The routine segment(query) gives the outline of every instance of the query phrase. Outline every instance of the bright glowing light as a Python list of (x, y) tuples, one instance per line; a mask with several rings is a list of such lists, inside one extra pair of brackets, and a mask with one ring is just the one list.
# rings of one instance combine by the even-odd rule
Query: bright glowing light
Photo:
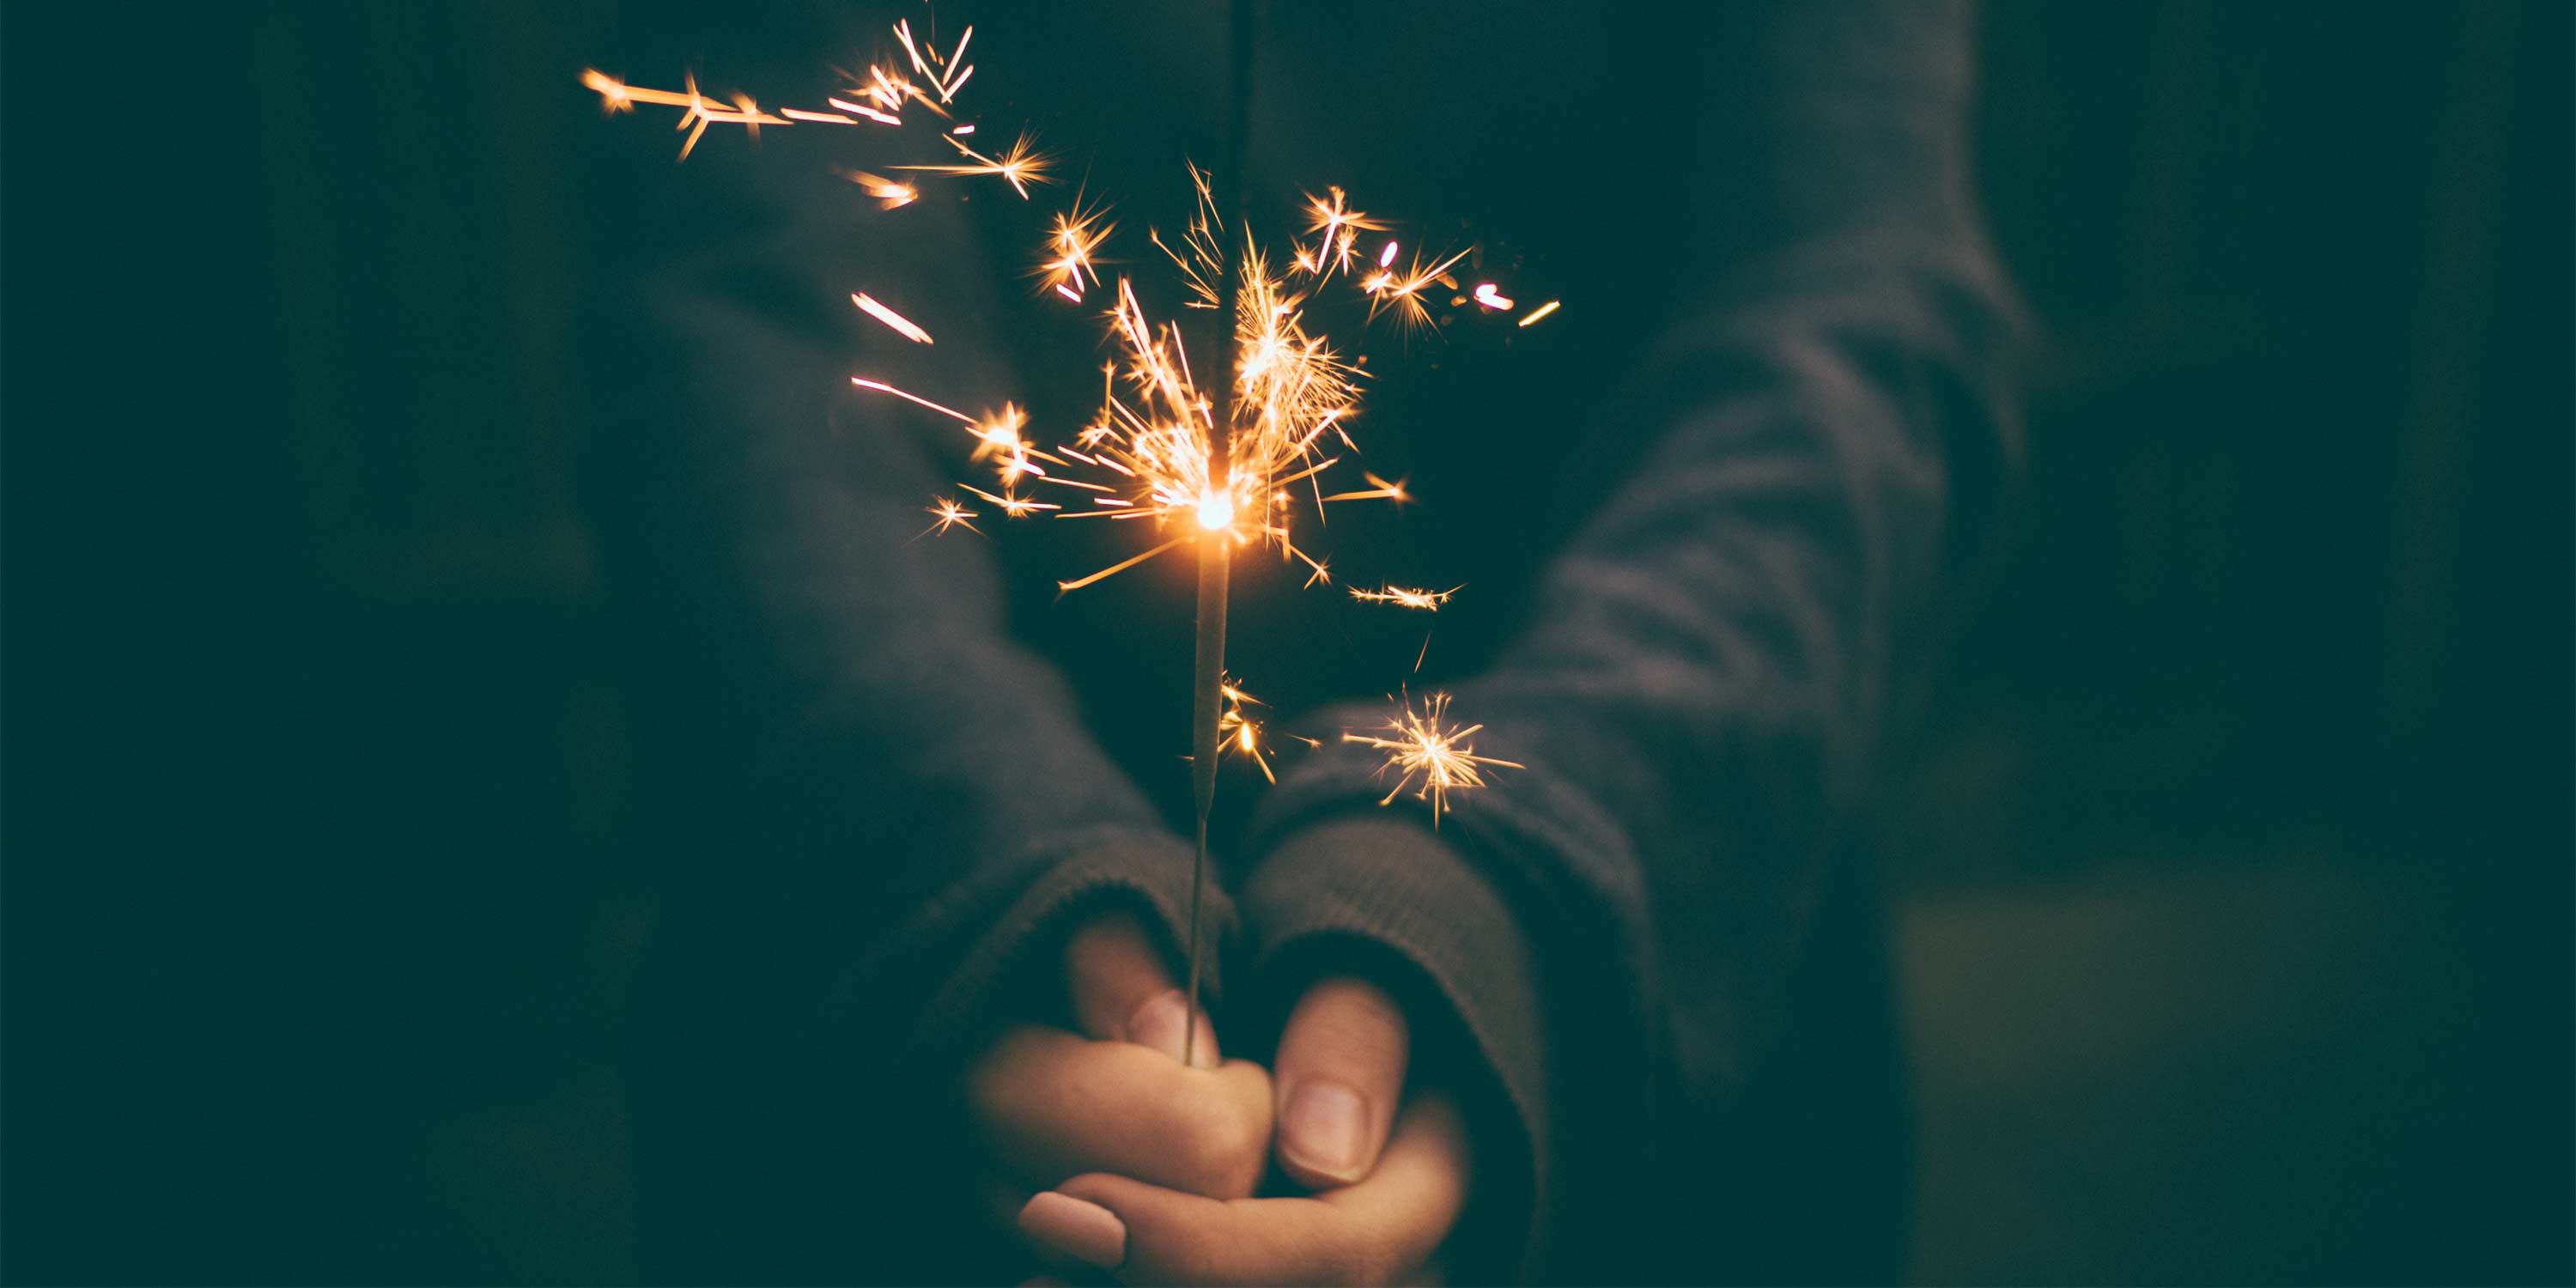
[(1441, 591), (1387, 585), (1380, 590), (1369, 590), (1356, 587), (1350, 589), (1353, 599), (1363, 602), (1391, 604), (1423, 611), (1435, 611), (1464, 587), (1455, 587)]
[(1525, 328), (1558, 310), (1562, 301), (1551, 300), (1535, 309), (1521, 319), (1517, 325)]
[(891, 210), (909, 204), (918, 198), (918, 191), (912, 186), (860, 171), (844, 171), (843, 176), (862, 187), (871, 197), (879, 201), (884, 209)]
[(1005, 178), (1025, 201), (1029, 196), (1027, 183), (1051, 183), (1046, 174), (1053, 159), (1035, 150), (1032, 139), (1024, 133), (997, 159), (976, 151), (951, 134), (939, 136), (976, 165), (909, 165), (892, 167), (903, 170), (955, 175), (993, 175)]
[(933, 532), (944, 532), (953, 527), (963, 527), (980, 535), (981, 531), (972, 522), (976, 514), (963, 508), (952, 498), (938, 498), (925, 512), (933, 515), (937, 521), (921, 535), (927, 535)]
[(1429, 696), (1418, 714), (1408, 698), (1400, 701), (1393, 716), (1378, 734), (1344, 733), (1342, 741), (1381, 749), (1389, 753), (1379, 772), (1399, 771), (1396, 785), (1379, 804), (1389, 804), (1408, 788), (1414, 788), (1416, 798), (1431, 803), (1435, 828), (1448, 807), (1448, 792), (1483, 787), (1487, 782), (1481, 767), (1524, 769), (1517, 763), (1476, 755), (1466, 740), (1484, 727), (1480, 724), (1452, 729), (1445, 724), (1450, 695), (1437, 692)]
[(1205, 531), (1216, 532), (1226, 530), (1234, 523), (1235, 511), (1232, 495), (1211, 489), (1201, 493), (1196, 512), (1198, 524)]
[(918, 343), (928, 344), (935, 343), (927, 332), (900, 314), (864, 293), (854, 293), (851, 297), (854, 304), (892, 329)]

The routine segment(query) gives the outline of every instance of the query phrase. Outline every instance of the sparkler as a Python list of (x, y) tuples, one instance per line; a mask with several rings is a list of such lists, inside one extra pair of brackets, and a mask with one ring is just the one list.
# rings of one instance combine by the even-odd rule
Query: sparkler
[[(1037, 288), (1079, 305), (1100, 289), (1111, 293), (1105, 319), (1113, 346), (1097, 414), (1068, 442), (1043, 447), (1029, 438), (1029, 418), (1012, 403), (976, 416), (868, 376), (851, 376), (853, 387), (894, 396), (958, 422), (973, 441), (970, 461), (996, 471), (991, 489), (959, 483), (958, 490), (1014, 519), (1041, 516), (1139, 521), (1179, 533), (1059, 588), (1069, 593), (1188, 545), (1196, 551), (1197, 609), (1191, 757), (1196, 834), (1191, 897), (1186, 1065), (1194, 1055), (1209, 822), (1221, 754), (1241, 755), (1276, 782), (1252, 699), (1223, 670), (1231, 559), (1237, 547), (1265, 547), (1311, 568), (1307, 586), (1331, 582), (1327, 560), (1300, 548), (1291, 523), (1301, 495), (1321, 525), (1324, 505), (1352, 501), (1408, 502), (1406, 483), (1363, 472), (1365, 486), (1326, 492), (1322, 476), (1357, 450), (1346, 427), (1357, 412), (1360, 371), (1304, 321), (1309, 303), (1337, 275), (1368, 301), (1367, 321), (1388, 315), (1406, 333), (1431, 324), (1435, 285), (1461, 290), (1451, 270), (1475, 248), (1426, 256), (1420, 247), (1399, 271), (1399, 242), (1390, 236), (1372, 258), (1358, 250), (1362, 233), (1391, 233), (1393, 224), (1352, 208), (1342, 187), (1306, 197), (1304, 231), (1274, 274), (1241, 210), (1258, 0), (1231, 0), (1226, 151), (1216, 172), (1190, 168), (1198, 205), (1173, 243), (1151, 228), (1147, 237), (1177, 269), (1188, 307), (1214, 315), (1199, 349), (1214, 359), (1207, 380), (1195, 377), (1182, 325), (1148, 315), (1127, 275), (1104, 279), (1100, 252), (1117, 227), (1080, 193), (1050, 220)], [(1052, 179), (1053, 162), (1025, 132), (990, 154), (964, 141), (976, 130), (949, 110), (975, 69), (963, 61), (973, 27), (945, 54), (916, 36), (905, 19), (892, 28), (903, 59), (842, 73), (844, 85), (823, 107), (764, 110), (748, 93), (710, 100), (691, 72), (678, 92), (635, 86), (593, 69), (581, 77), (611, 115), (645, 104), (679, 107), (685, 161), (711, 125), (740, 125), (754, 139), (762, 125), (904, 126), (914, 107), (940, 118), (939, 140), (963, 160), (876, 168), (957, 179), (1001, 178), (1025, 201)], [(1399, 780), (1382, 805), (1416, 784), (1438, 823), (1450, 792), (1484, 785), (1481, 768), (1518, 766), (1474, 754), (1464, 740), (1482, 726), (1446, 728), (1447, 694), (1435, 694), (1419, 715), (1406, 702), (1381, 736), (1345, 733), (1344, 740), (1388, 750)], [(1385, 586), (1350, 590), (1355, 601), (1434, 612), (1458, 591)], [(918, 186), (859, 170), (839, 171), (889, 213), (918, 200)], [(912, 342), (933, 344), (929, 332), (868, 293), (852, 293), (855, 306)], [(975, 526), (982, 514), (953, 497), (935, 498), (922, 536)], [(1472, 290), (1480, 311), (1510, 313), (1515, 302), (1489, 281)], [(1558, 308), (1553, 300), (1517, 319), (1524, 328)]]

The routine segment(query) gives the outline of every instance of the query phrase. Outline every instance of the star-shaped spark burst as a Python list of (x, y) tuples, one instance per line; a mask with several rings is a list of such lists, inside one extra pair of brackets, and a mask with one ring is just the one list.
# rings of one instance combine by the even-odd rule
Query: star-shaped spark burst
[(1379, 803), (1384, 806), (1412, 787), (1416, 798), (1431, 803), (1435, 829), (1447, 808), (1447, 794), (1452, 790), (1470, 790), (1487, 785), (1483, 767), (1524, 769), (1519, 763), (1476, 755), (1466, 740), (1484, 727), (1480, 724), (1455, 729), (1445, 728), (1449, 694), (1432, 693), (1417, 713), (1409, 698), (1399, 701), (1394, 717), (1383, 727), (1383, 735), (1344, 732), (1343, 741), (1385, 750), (1389, 755), (1378, 772), (1400, 771), (1395, 787)]
[[(1242, 689), (1235, 681), (1228, 677), (1221, 682), (1220, 691), (1225, 703), (1218, 725), (1220, 750), (1246, 757), (1258, 767), (1268, 781), (1275, 785), (1276, 779), (1262, 741), (1265, 725), (1251, 716), (1247, 708), (1267, 705)], [(1319, 745), (1316, 740), (1292, 734), (1290, 736), (1312, 747)]]
[(1051, 290), (1078, 305), (1086, 292), (1101, 283), (1094, 258), (1102, 243), (1114, 232), (1116, 225), (1106, 219), (1106, 206), (1086, 206), (1078, 193), (1068, 210), (1051, 216), (1046, 259), (1036, 270), (1042, 282), (1041, 290)]
[(939, 137), (974, 163), (955, 165), (907, 165), (892, 167), (900, 170), (962, 176), (995, 175), (1007, 180), (1025, 201), (1029, 196), (1027, 184), (1052, 182), (1047, 173), (1054, 159), (1036, 150), (1032, 137), (1023, 132), (998, 158), (987, 156), (950, 134)]
[(962, 527), (981, 535), (981, 530), (971, 521), (978, 516), (975, 512), (967, 510), (952, 498), (938, 498), (925, 512), (934, 516), (936, 521), (920, 535), (928, 535), (935, 532), (944, 532), (953, 527)]
[(1365, 231), (1388, 231), (1393, 225), (1347, 208), (1347, 196), (1340, 186), (1329, 187), (1330, 200), (1307, 194), (1308, 231), (1317, 236), (1313, 247), (1294, 247), (1297, 267), (1321, 279), (1337, 271), (1347, 274), (1353, 264), (1358, 233)]
[(1374, 321), (1382, 312), (1394, 315), (1398, 329), (1410, 334), (1431, 324), (1430, 311), (1421, 294), (1435, 282), (1455, 291), (1457, 282), (1447, 271), (1471, 252), (1464, 249), (1432, 262), (1427, 269), (1418, 248), (1404, 273), (1395, 273), (1391, 268), (1398, 247), (1391, 240), (1380, 256), (1378, 270), (1362, 280), (1360, 288), (1371, 297), (1370, 320)]

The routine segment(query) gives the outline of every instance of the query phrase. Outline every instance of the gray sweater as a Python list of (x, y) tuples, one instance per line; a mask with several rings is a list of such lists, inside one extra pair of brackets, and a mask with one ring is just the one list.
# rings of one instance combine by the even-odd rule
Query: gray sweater
[[(1485, 753), (1520, 762), (1432, 826), (1338, 731), (1378, 723), (1413, 657), (1311, 615), (1299, 647), (1245, 651), (1285, 674), (1302, 648), (1358, 655), (1272, 687), (1316, 708), (1284, 723), (1325, 743), (1287, 760), (1276, 788), (1230, 778), (1211, 996), (1229, 1051), (1248, 1055), (1301, 979), (1359, 965), (1406, 993), (1422, 1035), (1416, 1072), (1467, 1097), (1479, 1151), (1477, 1199), (1449, 1266), (1465, 1280), (1883, 1279), (1899, 1272), (1905, 1137), (1865, 829), (1873, 766), (1899, 693), (1991, 533), (2010, 472), (2007, 293), (1972, 209), (1962, 131), (1971, 83), (1964, 14), (1921, 0), (1780, 1), (1682, 17), (1561, 14), (1533, 5), (1282, 10), (1265, 33), (1254, 194), (1383, 176), (1400, 202), (1519, 223), (1523, 278), (1554, 283), (1563, 315), (1492, 344), (1454, 335), (1411, 402), (1398, 365), (1368, 429), (1410, 462), (1432, 534), (1377, 546), (1485, 604), (1438, 620), (1420, 687), (1446, 687)], [(673, 897), (656, 957), (637, 1109), (651, 1243), (673, 1277), (982, 1279), (1014, 1272), (980, 1220), (953, 1088), (957, 1069), (1002, 1017), (1047, 1013), (1052, 946), (1082, 909), (1124, 899), (1184, 940), (1187, 576), (1132, 575), (1089, 607), (1029, 592), (1077, 568), (1043, 542), (923, 532), (925, 503), (963, 473), (934, 426), (847, 384), (862, 369), (925, 392), (1010, 389), (1006, 291), (960, 268), (993, 259), (976, 222), (1026, 217), (993, 197), (889, 219), (787, 144), (711, 137), (657, 199), (674, 234), (643, 247), (635, 299), (632, 460), (604, 469), (605, 505), (626, 516), (610, 561), (672, 673)], [(1213, 120), (1214, 87), (1152, 59), (1107, 81), (1187, 122)], [(1005, 32), (1078, 63), (1081, 35), (1040, 14), (975, 18), (985, 61), (1004, 57)], [(917, 352), (852, 314), (846, 293), (884, 283), (943, 343)], [(1142, 39), (1187, 43), (1208, 14)]]

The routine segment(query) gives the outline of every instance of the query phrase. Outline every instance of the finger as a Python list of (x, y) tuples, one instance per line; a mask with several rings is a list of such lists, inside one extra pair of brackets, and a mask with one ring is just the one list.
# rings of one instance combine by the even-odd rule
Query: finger
[(1012, 1175), (1033, 1187), (1049, 1186), (1081, 1172), (1114, 1171), (1191, 1193), (1235, 1198), (1252, 1192), (1266, 1167), (1273, 1101), (1268, 1072), (1249, 1061), (1232, 1061), (1212, 1070), (1187, 1069), (1156, 1052), (1123, 1042), (1093, 1041), (1060, 1029), (1024, 1026), (1005, 1031), (968, 1072), (969, 1105), (992, 1153)]
[(1406, 1111), (1380, 1165), (1366, 1181), (1315, 1197), (1216, 1201), (1103, 1172), (1080, 1176), (1033, 1198), (1021, 1214), (1020, 1228), (1041, 1250), (1114, 1272), (1126, 1284), (1389, 1283), (1414, 1277), (1429, 1265), (1466, 1204), (1471, 1158), (1456, 1111), (1444, 1099), (1426, 1096)]
[(1387, 1278), (1414, 1275), (1434, 1259), (1466, 1206), (1473, 1174), (1473, 1154), (1460, 1113), (1446, 1096), (1418, 1096), (1400, 1119), (1393, 1139), (1367, 1181), (1320, 1195), (1319, 1201), (1347, 1215), (1358, 1227), (1353, 1237), (1363, 1246), (1377, 1250)]
[(1214, 1068), (1221, 1062), (1212, 1025), (1203, 1010), (1193, 1016), (1185, 996), (1174, 982), (1165, 957), (1150, 934), (1134, 915), (1119, 910), (1090, 920), (1069, 939), (1066, 949), (1066, 967), (1077, 1028), (1095, 1038), (1136, 1043), (1161, 1051), (1177, 1062), (1183, 1060), (1185, 1035), (1194, 1020), (1199, 1037), (1190, 1056), (1199, 1067)]
[(1275, 1062), (1278, 1103), (1277, 1153), (1283, 1170), (1301, 1184), (1320, 1189), (1352, 1184), (1366, 1178), (1377, 1163), (1401, 1097), (1409, 1056), (1409, 1033), (1401, 1009), (1383, 989), (1354, 977), (1334, 977), (1317, 982), (1302, 996), (1284, 1026)]

